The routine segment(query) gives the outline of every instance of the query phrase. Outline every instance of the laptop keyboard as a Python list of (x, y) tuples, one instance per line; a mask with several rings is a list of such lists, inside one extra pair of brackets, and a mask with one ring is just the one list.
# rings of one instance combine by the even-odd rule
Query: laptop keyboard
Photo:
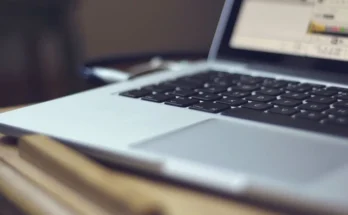
[(229, 117), (235, 117), (245, 119), (315, 131), (339, 135), (348, 136), (348, 89), (308, 83), (253, 76), (235, 73), (230, 73), (215, 71), (210, 71), (182, 77), (154, 85), (146, 86), (142, 88), (120, 93), (123, 96), (150, 102), (163, 103), (167, 105), (215, 114), (220, 114)]

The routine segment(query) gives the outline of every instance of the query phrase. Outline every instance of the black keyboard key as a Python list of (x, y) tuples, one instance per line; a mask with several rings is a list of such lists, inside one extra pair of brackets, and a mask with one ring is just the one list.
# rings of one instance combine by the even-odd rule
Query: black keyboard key
[(272, 113), (284, 115), (289, 115), (289, 116), (299, 112), (299, 111), (293, 108), (289, 107), (276, 107), (271, 109), (270, 108), (269, 113)]
[(307, 119), (310, 120), (319, 121), (325, 118), (326, 116), (327, 115), (317, 112), (302, 112), (297, 114), (296, 113), (295, 118)]
[(277, 79), (273, 78), (267, 77), (261, 77), (263, 78), (263, 82), (275, 81)]
[(212, 72), (204, 72), (200, 73), (192, 75), (187, 76), (188, 79), (191, 80), (197, 80), (201, 82), (206, 82), (210, 80), (211, 80), (216, 77), (216, 73)]
[(314, 95), (321, 96), (325, 96), (329, 97), (334, 95), (337, 94), (337, 91), (330, 90), (326, 89), (315, 89), (317, 90), (313, 90), (312, 93)]
[(243, 74), (238, 74), (238, 76), (236, 76), (239, 80), (248, 78), (252, 78), (254, 76)]
[(328, 105), (323, 104), (311, 103), (305, 103), (307, 104), (303, 104), (299, 106), (300, 109), (305, 110), (312, 111), (321, 112), (330, 108), (330, 106)]
[(343, 101), (335, 103), (334, 102), (334, 107), (343, 108), (348, 108), (348, 101)]
[(251, 109), (253, 110), (264, 111), (273, 107), (272, 105), (264, 103), (251, 102), (251, 103), (246, 104), (241, 107)]
[(272, 96), (277, 96), (282, 94), (286, 91), (280, 89), (270, 88), (267, 88), (263, 89), (259, 91), (256, 92), (259, 94), (260, 94)]
[(323, 122), (324, 124), (333, 125), (348, 127), (348, 117), (336, 117), (338, 118), (333, 118), (325, 119)]
[(210, 87), (199, 89), (199, 91), (203, 92), (216, 94), (217, 93), (225, 92), (227, 89), (226, 87), (212, 86)]
[(227, 72), (215, 71), (210, 71), (211, 78), (232, 78), (239, 77), (240, 75), (232, 73)]
[(239, 82), (239, 80), (228, 78), (216, 78), (210, 82), (207, 82), (207, 85), (213, 87), (213, 86), (218, 87), (224, 87), (226, 88), (237, 85)]
[(326, 97), (314, 96), (316, 97), (312, 97), (307, 100), (307, 102), (318, 103), (322, 104), (326, 104), (328, 105), (333, 103), (337, 101), (337, 100), (330, 97)]
[(247, 76), (243, 76), (240, 78), (240, 82), (247, 85), (254, 85), (264, 81), (264, 78), (258, 77)]
[(179, 78), (174, 81), (179, 82), (191, 82), (199, 84), (204, 84), (206, 81), (193, 77), (187, 76), (185, 77)]
[(302, 101), (295, 100), (291, 99), (287, 99), (283, 98), (272, 102), (273, 105), (283, 106), (290, 107), (295, 107), (303, 103), (302, 102)]
[(253, 116), (258, 116), (263, 115), (269, 118), (269, 115), (265, 113), (258, 111), (253, 110), (245, 108), (232, 108), (234, 109), (230, 109), (223, 112), (221, 114), (225, 116), (235, 117), (245, 119), (251, 119), (251, 120), (255, 117)]
[(337, 92), (344, 92), (348, 93), (348, 88), (334, 87), (328, 87), (327, 90), (329, 90)]
[(225, 110), (230, 108), (230, 106), (225, 104), (216, 103), (208, 102), (203, 102), (196, 104), (188, 108), (195, 110), (211, 113), (218, 113)]
[(173, 92), (172, 93), (173, 95), (178, 96), (188, 97), (194, 95), (199, 93), (191, 89), (182, 88), (178, 88)]
[(247, 103), (247, 101), (240, 99), (232, 97), (226, 97), (222, 99), (217, 101), (219, 103), (228, 104), (226, 105), (235, 106), (239, 106)]
[(238, 85), (231, 88), (233, 89), (231, 90), (236, 91), (246, 91), (250, 92), (260, 89), (260, 87), (256, 85)]
[(343, 93), (339, 93), (336, 97), (337, 99), (344, 100), (348, 100), (348, 93), (346, 92), (341, 92)]
[(146, 90), (142, 89), (140, 90), (132, 90), (120, 93), (121, 96), (124, 96), (134, 98), (138, 98), (151, 94), (151, 91)]
[(253, 95), (246, 98), (246, 99), (250, 101), (259, 102), (264, 102), (266, 103), (271, 101), (276, 100), (276, 97), (272, 96), (262, 95)]
[(228, 96), (236, 98), (244, 98), (252, 94), (250, 92), (242, 91), (230, 91), (222, 93), (223, 96)]
[(182, 97), (178, 97), (173, 99), (172, 99), (166, 102), (165, 103), (165, 104), (179, 107), (186, 107), (199, 103), (199, 100), (186, 98)]
[(175, 87), (173, 86), (161, 84), (159, 85), (152, 85), (143, 87), (142, 89), (148, 90), (153, 92), (162, 93), (171, 91), (175, 89)]
[(296, 92), (301, 93), (306, 92), (312, 89), (312, 86), (307, 84), (300, 84), (298, 85), (288, 85), (290, 86), (286, 87), (286, 90), (288, 90), (292, 92)]
[(287, 85), (298, 85), (301, 83), (299, 81), (295, 81), (283, 80), (285, 81), (289, 84)]
[(283, 94), (282, 97), (283, 98), (291, 99), (302, 100), (306, 99), (310, 97), (310, 95), (302, 93), (292, 92), (288, 92), (290, 93)]
[(174, 80), (176, 81), (172, 81), (166, 82), (163, 84), (173, 86), (175, 87), (182, 88), (195, 89), (203, 87), (204, 84), (202, 83), (190, 81), (184, 80)]
[(171, 99), (175, 97), (174, 96), (169, 94), (168, 95), (166, 94), (157, 93), (157, 94), (148, 95), (142, 98), (142, 100), (154, 102), (160, 103)]
[(348, 109), (340, 108), (332, 108), (326, 111), (326, 112), (331, 115), (338, 116), (348, 116)]
[(269, 79), (265, 80), (262, 84), (264, 87), (271, 88), (280, 88), (284, 87), (288, 85), (288, 82), (281, 80), (267, 80)]
[(327, 87), (325, 85), (317, 84), (307, 84), (309, 85), (314, 89), (321, 89)]
[(191, 96), (193, 97), (191, 98), (198, 99), (204, 101), (214, 101), (222, 98), (223, 97), (215, 94), (200, 92), (199, 94)]

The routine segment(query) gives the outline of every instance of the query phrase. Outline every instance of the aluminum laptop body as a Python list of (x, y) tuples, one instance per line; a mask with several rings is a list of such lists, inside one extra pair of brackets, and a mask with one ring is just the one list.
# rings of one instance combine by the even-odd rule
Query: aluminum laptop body
[(331, 214), (348, 214), (348, 118), (348, 53), (348, 1), (252, 0), (227, 0), (225, 4), (210, 52), (209, 61), (199, 62), (179, 71), (165, 71), (118, 84), (114, 84), (5, 113), (0, 115), (0, 132), (17, 136), (29, 133), (37, 133), (47, 135), (65, 142), (95, 157), (207, 188), (230, 195), (237, 195), (286, 206), (295, 206), (300, 209)]

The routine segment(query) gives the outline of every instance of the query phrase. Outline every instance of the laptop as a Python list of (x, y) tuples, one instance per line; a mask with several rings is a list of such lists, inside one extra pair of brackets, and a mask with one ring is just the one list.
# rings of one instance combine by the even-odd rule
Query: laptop
[(286, 206), (295, 206), (306, 211), (348, 215), (348, 0), (226, 0), (208, 60), (191, 64), (179, 71), (166, 71), (145, 76), (119, 84), (110, 85), (12, 111), (0, 115), (0, 132), (16, 136), (31, 133), (44, 134), (67, 143), (92, 156), (177, 180), (228, 194), (251, 198)]

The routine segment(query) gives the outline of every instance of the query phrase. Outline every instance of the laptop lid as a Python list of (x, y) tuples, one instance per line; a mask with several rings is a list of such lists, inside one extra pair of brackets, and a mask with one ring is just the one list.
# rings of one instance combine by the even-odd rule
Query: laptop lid
[(226, 0), (225, 4), (210, 52), (209, 59), (219, 59), (245, 61), (277, 66), (301, 68), (305, 69), (326, 71), (345, 72), (348, 76), (348, 0)]

